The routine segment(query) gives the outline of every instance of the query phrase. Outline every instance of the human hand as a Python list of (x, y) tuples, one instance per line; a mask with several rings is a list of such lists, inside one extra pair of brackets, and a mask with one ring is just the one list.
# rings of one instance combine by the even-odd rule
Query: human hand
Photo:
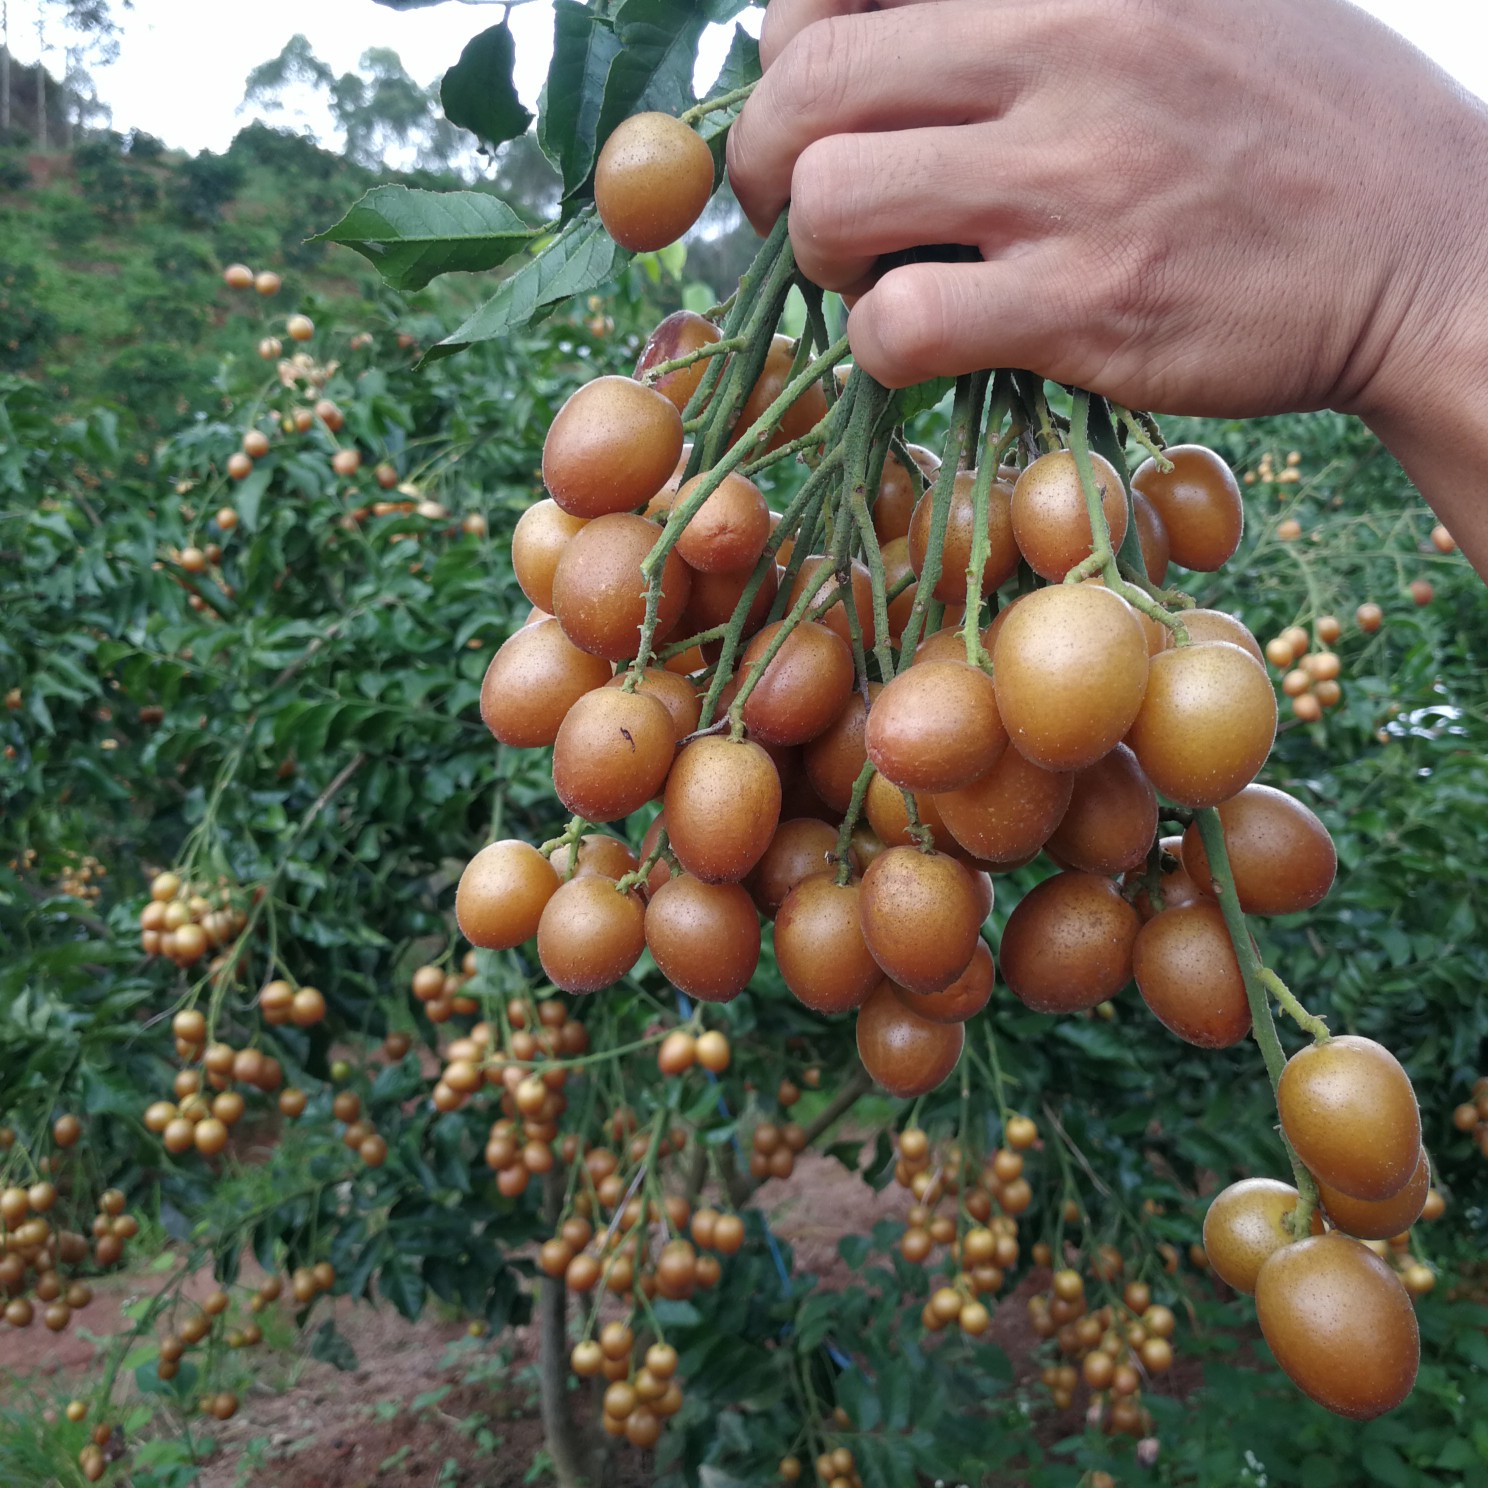
[[(890, 386), (986, 366), (1020, 366), (1154, 411), (1236, 416), (1331, 406), (1392, 419), (1404, 397), (1428, 397), (1442, 360), (1481, 358), (1488, 314), (1463, 307), (1488, 303), (1488, 259), (1480, 207), (1488, 197), (1488, 112), (1399, 37), (1341, 0), (882, 0), (772, 0), (761, 44), (766, 73), (729, 139), (730, 176), (747, 215), (763, 229), (790, 199), (793, 241), (802, 270), (822, 286), (859, 294), (848, 324), (857, 361)], [(874, 278), (878, 256), (932, 242), (974, 245), (984, 262), (902, 265)]]

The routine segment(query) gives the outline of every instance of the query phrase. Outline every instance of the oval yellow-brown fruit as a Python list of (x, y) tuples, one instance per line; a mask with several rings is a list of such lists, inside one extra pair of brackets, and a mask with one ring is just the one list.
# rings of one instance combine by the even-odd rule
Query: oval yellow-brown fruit
[[(1249, 1178), (1229, 1185), (1213, 1198), (1203, 1223), (1203, 1247), (1213, 1270), (1230, 1287), (1248, 1295), (1253, 1294), (1261, 1266), (1274, 1252), (1294, 1241), (1284, 1222), (1300, 1202), (1298, 1191), (1291, 1185), (1270, 1178)], [(1313, 1232), (1321, 1232), (1321, 1218), (1314, 1212)]]
[(462, 934), (472, 945), (486, 949), (509, 949), (521, 944), (536, 934), (543, 910), (559, 886), (559, 878), (549, 862), (530, 844), (509, 838), (486, 846), (472, 858), (460, 878), (456, 898), (456, 917)]
[(1359, 1239), (1383, 1240), (1404, 1233), (1421, 1217), (1431, 1185), (1430, 1165), (1423, 1148), (1414, 1175), (1399, 1192), (1386, 1200), (1372, 1202), (1353, 1198), (1323, 1183), (1318, 1185), (1324, 1210), (1335, 1227)]
[(1302, 1048), (1288, 1061), (1279, 1080), (1277, 1096), (1282, 1128), (1300, 1158), (1320, 1181), (1353, 1198), (1377, 1201), (1392, 1197), (1409, 1183), (1419, 1163), (1421, 1140), (1419, 1109), (1409, 1077), (1391, 1052), (1373, 1040), (1354, 1035), (1342, 1035)]
[(936, 1023), (915, 1014), (897, 998), (892, 982), (883, 981), (858, 1012), (856, 1036), (859, 1055), (866, 1070), (880, 1086), (899, 1098), (911, 1098), (935, 1088), (955, 1069), (965, 1042), (963, 1023)]
[(1250, 1033), (1251, 1014), (1239, 965), (1220, 907), (1211, 903), (1166, 909), (1148, 921), (1137, 935), (1133, 948), (1133, 975), (1142, 998), (1162, 1024), (1183, 1041), (1208, 1050), (1230, 1047)]
[(1030, 760), (1048, 770), (1070, 771), (1090, 766), (1123, 739), (1139, 715), (1148, 682), (1148, 652), (1145, 638), (1132, 607), (1108, 589), (1083, 585), (1057, 585), (1033, 592), (1008, 609), (993, 642), (994, 683), (999, 712), (1012, 744)]
[(1000, 948), (1001, 971), (1006, 984), (1025, 1005), (1038, 1012), (1054, 1014), (1081, 1011), (1114, 996), (1131, 979), (1133, 946), (1142, 922), (1136, 910), (1122, 896), (1112, 880), (1088, 874), (1067, 871), (1044, 881), (1023, 897), (1006, 922)]
[(916, 792), (954, 791), (982, 777), (997, 762), (1007, 745), (1007, 734), (998, 715), (995, 685), (985, 673), (961, 660), (942, 660), (914, 666), (894, 677), (876, 698), (868, 714), (864, 738), (866, 752), (880, 772), (895, 785)]
[(1307, 1396), (1334, 1413), (1358, 1420), (1370, 1420), (1402, 1404), (1414, 1386), (1419, 1362), (1419, 1333), (1410, 1297), (1389, 1266), (1359, 1241), (1337, 1232), (1298, 1241), (1275, 1252), (1260, 1268), (1256, 1286), (1257, 1314), (1262, 1333), (1284, 1371)]
[(1213, 807), (1235, 795), (1253, 780), (1265, 761), (1275, 738), (1277, 711), (1275, 694), (1263, 667), (1239, 646), (1226, 642), (1205, 642), (1163, 651), (1151, 658), (1145, 694), (1126, 739), (1155, 788), (1175, 802), (1193, 808)]
[[(1337, 864), (1336, 849), (1325, 825), (1308, 807), (1288, 794), (1266, 785), (1252, 784), (1218, 806), (1227, 852), (1241, 909), (1248, 914), (1274, 915), (1300, 912), (1321, 902), (1333, 885)], [(1202, 892), (1214, 894), (1209, 864), (1197, 822), (1185, 831), (1182, 848), (1183, 865)]]

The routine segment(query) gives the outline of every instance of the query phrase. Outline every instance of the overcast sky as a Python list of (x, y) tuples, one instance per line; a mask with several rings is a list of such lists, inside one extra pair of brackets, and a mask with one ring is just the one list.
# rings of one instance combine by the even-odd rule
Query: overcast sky
[[(362, 51), (374, 45), (396, 50), (410, 74), (424, 83), (438, 78), (472, 35), (500, 18), (501, 6), (453, 1), (401, 12), (367, 0), (257, 0), (241, 5), (222, 0), (136, 0), (132, 11), (119, 11), (123, 30), (120, 61), (95, 75), (101, 97), (112, 109), (116, 129), (141, 128), (180, 148), (223, 150), (249, 117), (237, 112), (248, 71), (273, 56), (296, 31), (306, 34), (315, 53), (338, 72), (354, 70)], [(1360, 0), (1364, 7), (1411, 39), (1476, 93), (1488, 98), (1488, 6), (1481, 0)], [(551, 11), (547, 0), (529, 0), (510, 9), (519, 55), (519, 88), (530, 107), (541, 84), (551, 43)], [(29, 61), (36, 56), (35, 19), (38, 0), (8, 0), (16, 57)], [(712, 27), (711, 43), (706, 84), (721, 62), (729, 31)], [(54, 74), (62, 68), (59, 36), (48, 56)]]

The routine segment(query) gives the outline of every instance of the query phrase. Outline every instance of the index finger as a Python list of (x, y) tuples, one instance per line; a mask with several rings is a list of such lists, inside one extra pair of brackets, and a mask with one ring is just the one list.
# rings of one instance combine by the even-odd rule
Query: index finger
[(770, 0), (760, 38), (760, 54), (762, 67), (767, 69), (791, 40), (808, 26), (820, 20), (870, 12), (910, 3), (924, 3), (924, 0)]

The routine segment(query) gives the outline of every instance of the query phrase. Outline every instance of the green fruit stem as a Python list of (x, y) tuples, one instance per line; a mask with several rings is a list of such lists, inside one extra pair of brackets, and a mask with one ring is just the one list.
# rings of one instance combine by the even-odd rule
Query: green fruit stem
[(941, 572), (944, 545), (955, 479), (961, 468), (964, 454), (972, 447), (990, 379), (990, 373), (978, 372), (957, 378), (951, 422), (940, 466), (932, 492), (931, 527), (925, 560), (919, 579), (919, 588), (901, 639), (899, 670), (905, 670), (912, 660), (926, 625), (926, 619)]
[[(1260, 1048), (1275, 1097), (1287, 1059), (1278, 1037), (1267, 995), (1266, 973), (1255, 950), (1236, 891), (1221, 819), (1216, 809), (1210, 808), (1198, 812), (1196, 817), (1209, 866), (1212, 883), (1236, 954), (1252, 1018), (1252, 1035)], [(1319, 1200), (1316, 1183), (1283, 1131), (1279, 1133), (1292, 1167), (1300, 1202), (1290, 1218), (1292, 1233), (1300, 1238), (1309, 1232), (1312, 1213)], [(1319, 1019), (1310, 1020), (1321, 1027), (1326, 1038), (1326, 1028)], [(1290, 1002), (1297, 1001), (1288, 993)]]

